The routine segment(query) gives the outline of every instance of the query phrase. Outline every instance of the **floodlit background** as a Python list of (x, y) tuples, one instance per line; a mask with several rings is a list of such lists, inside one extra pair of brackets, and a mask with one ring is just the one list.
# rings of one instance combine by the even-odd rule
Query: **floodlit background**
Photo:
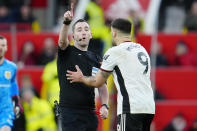
[[(93, 35), (93, 39), (91, 40), (89, 50), (93, 51), (102, 56), (105, 51), (112, 46), (110, 32), (110, 22), (116, 18), (127, 18), (133, 23), (132, 36), (132, 41), (142, 44), (147, 50), (151, 57), (152, 70), (151, 74), (152, 86), (155, 92), (156, 108), (156, 112), (154, 120), (151, 126), (151, 131), (192, 131), (197, 130), (197, 61), (197, 0), (72, 0), (75, 4), (74, 21), (80, 18), (84, 18), (89, 22)], [(59, 88), (56, 67), (56, 57), (58, 34), (62, 25), (64, 12), (69, 9), (70, 1), (66, 0), (0, 0), (0, 34), (6, 37), (8, 41), (8, 50), (6, 54), (6, 58), (15, 62), (18, 66), (18, 71), (17, 78), (21, 94), (20, 93), (25, 113), (15, 123), (14, 131), (56, 131), (61, 129), (58, 124), (58, 120), (54, 115), (53, 110), (54, 106), (53, 101), (59, 99)], [(116, 90), (111, 78), (108, 79), (108, 87), (110, 95), (110, 99), (109, 103), (110, 107), (108, 119), (103, 121), (99, 118), (100, 123), (98, 131), (116, 131)], [(97, 104), (97, 109), (99, 109), (100, 103), (98, 98), (96, 98)], [(35, 103), (30, 105), (28, 101), (33, 99)], [(32, 91), (26, 91), (23, 89), (31, 87)], [(71, 44), (73, 44), (72, 37), (69, 37)]]

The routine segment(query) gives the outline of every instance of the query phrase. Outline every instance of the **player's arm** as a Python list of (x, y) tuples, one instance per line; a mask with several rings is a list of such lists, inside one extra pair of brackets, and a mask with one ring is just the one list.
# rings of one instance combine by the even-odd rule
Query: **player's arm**
[(11, 93), (11, 97), (16, 96), (17, 96), (19, 95), (19, 91), (17, 82), (16, 78), (17, 68), (15, 65), (13, 75), (11, 79), (11, 86), (10, 91)]
[(108, 116), (108, 112), (109, 106), (108, 105), (109, 95), (106, 84), (103, 85), (99, 88), (98, 89), (100, 99), (101, 103), (101, 107), (99, 111), (100, 111), (100, 115), (102, 119), (106, 119)]
[(99, 88), (104, 84), (111, 72), (108, 72), (100, 70), (99, 71), (96, 75), (97, 76), (84, 76), (83, 74), (77, 65), (76, 64), (76, 68), (77, 72), (73, 72), (68, 70), (66, 75), (68, 80), (70, 80), (71, 83), (76, 82), (80, 82), (85, 84), (89, 86), (92, 86), (96, 88)]
[(64, 17), (64, 22), (61, 28), (59, 35), (58, 46), (63, 50), (67, 48), (69, 44), (68, 38), (68, 34), (69, 26), (73, 18), (73, 8), (74, 4), (72, 2), (71, 7), (71, 11), (69, 11), (65, 12)]
[(16, 70), (13, 77), (11, 80), (11, 89), (10, 87), (11, 91), (10, 90), (11, 94), (14, 110), (15, 114), (17, 118), (20, 116), (20, 111), (22, 114), (23, 110), (23, 109), (20, 103), (20, 99), (19, 94), (18, 86), (16, 78)]
[(101, 104), (108, 104), (109, 93), (108, 92), (106, 84), (103, 84), (99, 89), (98, 87), (99, 97), (100, 95)]

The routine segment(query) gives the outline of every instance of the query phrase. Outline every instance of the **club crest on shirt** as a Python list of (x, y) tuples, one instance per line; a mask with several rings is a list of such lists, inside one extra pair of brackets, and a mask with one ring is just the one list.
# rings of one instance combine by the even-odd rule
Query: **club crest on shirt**
[(7, 80), (9, 80), (11, 77), (11, 72), (9, 71), (5, 71), (4, 75)]

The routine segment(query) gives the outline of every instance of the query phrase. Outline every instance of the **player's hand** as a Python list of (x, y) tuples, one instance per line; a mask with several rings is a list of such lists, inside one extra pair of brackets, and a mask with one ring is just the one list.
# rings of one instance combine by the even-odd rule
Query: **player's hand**
[(104, 106), (103, 105), (100, 109), (100, 115), (102, 119), (107, 119), (108, 115), (108, 109)]
[(17, 106), (14, 107), (14, 112), (17, 119), (20, 117), (20, 108)]
[(67, 75), (66, 73), (67, 79), (68, 80), (70, 80), (70, 83), (76, 82), (80, 82), (84, 81), (82, 80), (84, 76), (83, 75), (83, 74), (77, 64), (75, 67), (77, 71), (75, 72), (68, 70), (67, 71)]
[(71, 10), (70, 11), (66, 11), (64, 14), (64, 21), (72, 21), (73, 17), (73, 14), (74, 10), (73, 12), (74, 8), (74, 3), (71, 3)]
[(19, 104), (17, 107), (13, 101), (14, 108), (14, 112), (17, 119), (20, 117), (21, 113), (23, 113), (23, 109), (21, 105)]
[(19, 118), (21, 113), (23, 113), (23, 107), (21, 106), (19, 96), (13, 96), (12, 98), (13, 106), (14, 110), (13, 108), (16, 118)]

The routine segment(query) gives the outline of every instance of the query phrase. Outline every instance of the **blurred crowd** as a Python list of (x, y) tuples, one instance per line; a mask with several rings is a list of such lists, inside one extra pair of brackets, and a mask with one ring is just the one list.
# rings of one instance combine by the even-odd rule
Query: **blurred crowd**
[(32, 13), (31, 0), (1, 0), (0, 3), (0, 27), (1, 31), (6, 31), (10, 30), (10, 28), (9, 24), (12, 23), (17, 23), (17, 31), (30, 31), (39, 32), (40, 30), (40, 25), (36, 18), (34, 17)]
[(168, 0), (162, 0), (159, 13), (159, 31), (161, 31), (169, 33), (177, 33), (196, 32), (197, 30), (197, 1), (195, 0), (172, 0), (174, 1)]
[(54, 39), (49, 37), (47, 39), (46, 37), (43, 43), (43, 46), (40, 52), (36, 51), (35, 46), (35, 44), (31, 41), (27, 41), (24, 43), (23, 44), (20, 53), (18, 54), (18, 58), (17, 63), (19, 68), (22, 68), (26, 66), (33, 66), (38, 65), (42, 66), (46, 65), (46, 64), (54, 59), (56, 55), (56, 43)]
[[(159, 17), (158, 28), (159, 32), (174, 33), (182, 33), (193, 32), (197, 31), (197, 0), (162, 0), (160, 5), (159, 12)], [(111, 42), (110, 33), (110, 23), (113, 19), (117, 17), (116, 13), (113, 15), (109, 16), (100, 5), (103, 0), (91, 0), (88, 4), (85, 11), (84, 18), (90, 25), (93, 34), (93, 38), (90, 42), (89, 50), (91, 50), (97, 53), (102, 56), (105, 51), (112, 46)], [(0, 0), (0, 30), (4, 32), (7, 28), (6, 24), (13, 23), (24, 24), (28, 24), (29, 26), (18, 25), (17, 31), (32, 30), (30, 31), (39, 32), (43, 25), (41, 25), (39, 21), (33, 14), (33, 10), (32, 4), (34, 0)], [(24, 65), (44, 65), (53, 59), (55, 55), (56, 50), (55, 49), (56, 43), (50, 38), (44, 41), (43, 44), (44, 46), (42, 52), (36, 52), (33, 41), (26, 41), (23, 45), (22, 51), (18, 55), (18, 64), (20, 67), (24, 67)], [(143, 16), (137, 7), (133, 6), (129, 7), (128, 5), (129, 0), (125, 1), (125, 3), (117, 0), (117, 4), (121, 7), (127, 8), (125, 11), (117, 12), (121, 17), (125, 17), (131, 20), (133, 24), (132, 32), (133, 40), (134, 42), (138, 34), (143, 33), (144, 29), (144, 24), (145, 20)], [(196, 66), (196, 57), (197, 52), (191, 52), (185, 41), (178, 41), (177, 44), (175, 53), (176, 59), (173, 65), (188, 66)], [(156, 55), (156, 66), (167, 66), (171, 65), (165, 55), (162, 51), (162, 44), (158, 43), (155, 48), (156, 52), (151, 55)], [(57, 23), (60, 25), (59, 19), (62, 23), (62, 11), (56, 11), (54, 26), (55, 28)], [(56, 8), (60, 7), (66, 9), (69, 2), (68, 0), (58, 0), (57, 3)], [(74, 0), (76, 5), (79, 3), (78, 0)], [(113, 11), (113, 7), (109, 8)], [(56, 30), (60, 30), (53, 28)]]
[[(57, 44), (53, 38), (48, 37), (43, 41), (41, 51), (38, 52), (35, 47), (35, 43), (30, 40), (23, 43), (20, 53), (18, 53), (17, 64), (19, 68), (24, 68), (27, 66), (44, 66), (44, 71), (42, 77), (42, 83), (41, 92), (36, 91), (30, 77), (26, 76), (23, 77), (21, 83), (21, 96), (24, 109), (24, 116), (20, 117), (16, 122), (14, 131), (22, 131), (26, 129), (28, 131), (53, 131), (57, 130), (58, 121), (54, 114), (54, 108), (53, 101), (59, 99), (59, 92), (57, 74), (56, 66)], [(168, 33), (179, 33), (197, 32), (197, 0), (162, 0), (159, 11), (159, 16), (158, 31)], [(6, 31), (10, 30), (9, 23), (15, 23), (19, 24), (17, 31), (32, 31), (37, 33), (40, 32), (44, 25), (33, 15), (32, 0), (0, 0), (0, 32)], [(103, 9), (100, 5), (100, 0), (91, 0), (87, 6), (85, 12), (84, 19), (87, 20), (92, 30), (93, 38), (90, 42), (89, 50), (96, 52), (101, 56), (109, 48), (113, 46), (111, 43), (110, 24), (113, 18), (106, 15)], [(156, 59), (155, 63), (156, 67), (167, 67), (171, 66), (192, 67), (197, 67), (197, 52), (191, 51), (191, 49), (185, 41), (181, 40), (176, 43), (176, 48), (174, 54), (175, 55), (174, 64), (170, 63), (163, 51), (162, 43), (155, 43), (154, 52), (151, 56), (154, 55)], [(144, 29), (144, 17), (139, 12), (138, 8), (128, 8), (126, 15), (122, 14), (133, 22), (132, 34), (134, 42), (138, 34), (143, 33)], [(183, 131), (187, 126), (182, 113), (176, 115), (169, 124), (165, 127), (164, 131)], [(61, 22), (58, 22), (59, 18), (63, 13), (57, 11), (55, 16), (54, 29)], [(159, 91), (155, 90), (155, 100), (166, 99)], [(58, 0), (56, 9), (59, 6), (66, 8), (67, 0)], [(195, 120), (192, 125), (190, 131), (194, 131), (197, 130), (197, 121)], [(111, 91), (111, 98), (115, 93), (115, 91)], [(111, 125), (112, 130), (113, 129), (115, 124)], [(111, 101), (112, 107), (115, 102)], [(115, 114), (116, 114), (116, 111), (111, 111)], [(46, 19), (44, 15), (42, 19)], [(26, 25), (20, 25), (21, 24), (28, 24)], [(20, 124), (25, 123), (27, 124)]]
[[(172, 1), (168, 0), (162, 0), (159, 11), (159, 18), (158, 29), (160, 32), (173, 33), (180, 33), (193, 32), (197, 30), (197, 0), (176, 0)], [(90, 42), (89, 50), (93, 51), (97, 53), (102, 56), (105, 51), (112, 46), (111, 42), (110, 33), (110, 23), (113, 19), (117, 17), (116, 15), (112, 16), (107, 16), (105, 12), (101, 6), (101, 0), (91, 0), (88, 4), (85, 10), (84, 19), (88, 21), (92, 30), (93, 38)], [(31, 30), (35, 32), (39, 32), (42, 27), (39, 23), (36, 17), (34, 17), (32, 11), (33, 9), (31, 5), (33, 0), (0, 0), (0, 30), (3, 31), (7, 27), (3, 24), (16, 23), (25, 23), (30, 25)], [(18, 63), (19, 67), (24, 67), (24, 65), (44, 65), (48, 62), (54, 59), (56, 50), (55, 48), (56, 44), (54, 40), (49, 38), (43, 42), (43, 47), (42, 51), (38, 52), (35, 49), (34, 44), (31, 40), (24, 42), (20, 53), (18, 55)], [(155, 53), (151, 54), (156, 56), (156, 66), (167, 66), (171, 65), (190, 66), (197, 66), (196, 58), (197, 52), (191, 52), (185, 41), (177, 42), (176, 50), (174, 53), (176, 57), (173, 64), (169, 63), (167, 58), (162, 51), (162, 43), (157, 43), (155, 49)], [(126, 17), (132, 21), (133, 25), (132, 31), (133, 41), (135, 41), (138, 34), (143, 33), (144, 29), (144, 24), (145, 20), (142, 16), (138, 8), (131, 6), (124, 12), (127, 12), (123, 15), (119, 12), (121, 16)], [(69, 2), (66, 0), (58, 0), (56, 5), (66, 9), (66, 6)], [(29, 26), (19, 26), (18, 31), (24, 31), (25, 29), (29, 30)], [(56, 15), (56, 22), (54, 23), (54, 27), (56, 26), (55, 24), (59, 24), (57, 17), (63, 17), (60, 15)], [(126, 7), (123, 2), (117, 1), (121, 7)], [(76, 4), (79, 3), (78, 0), (75, 0)], [(58, 14), (63, 12), (57, 11)]]
[(185, 114), (183, 114), (180, 112), (174, 116), (170, 122), (170, 123), (165, 126), (163, 131), (196, 131), (197, 129), (197, 119), (195, 119), (192, 123), (190, 127), (188, 123), (188, 122), (184, 115)]
[[(158, 29), (160, 32), (173, 33), (178, 33), (195, 32), (197, 29), (197, 0), (161, 0), (161, 3), (159, 9)], [(108, 23), (118, 16), (131, 18), (135, 28), (133, 33), (136, 34), (139, 32), (143, 32), (145, 18), (142, 14), (139, 7), (131, 4), (130, 0), (125, 0), (124, 2), (119, 0), (113, 6), (112, 5), (107, 13), (101, 5), (102, 0), (91, 0), (93, 3), (90, 2), (87, 6), (85, 17), (85, 19), (91, 19), (91, 17), (94, 17), (94, 21), (89, 21), (92, 26), (91, 22), (98, 26), (108, 25)], [(9, 23), (22, 23), (31, 24), (32, 30), (38, 32), (44, 27), (43, 23), (38, 21), (42, 21), (34, 16), (32, 12), (37, 9), (32, 6), (37, 1), (38, 4), (38, 0), (0, 0), (0, 23), (8, 24)], [(57, 0), (55, 4), (55, 8), (60, 10), (55, 10), (54, 14), (54, 20), (53, 25), (54, 27), (58, 24), (59, 16), (60, 18), (62, 13), (67, 8), (68, 0)], [(118, 12), (113, 8), (118, 8), (115, 6), (117, 5), (123, 10)], [(92, 8), (96, 9), (90, 14), (90, 9), (92, 12)], [(74, 0), (76, 4), (79, 3), (78, 0)], [(46, 2), (46, 6), (49, 1), (45, 0)], [(65, 9), (61, 12), (62, 7)], [(43, 20), (45, 16), (41, 16)], [(97, 18), (94, 16), (100, 16)], [(48, 7), (43, 7), (46, 9)], [(96, 19), (99, 20), (100, 21), (96, 21)], [(50, 30), (52, 29), (47, 29)]]

